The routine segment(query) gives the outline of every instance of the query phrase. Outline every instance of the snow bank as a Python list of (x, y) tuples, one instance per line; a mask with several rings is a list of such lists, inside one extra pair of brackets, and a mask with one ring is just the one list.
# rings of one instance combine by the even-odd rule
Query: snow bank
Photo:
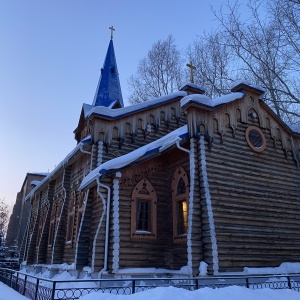
[(172, 287), (160, 287), (135, 294), (122, 296), (104, 293), (92, 293), (79, 298), (82, 300), (141, 300), (147, 299), (156, 300), (163, 300), (167, 299), (178, 300), (213, 300), (254, 300), (252, 299), (259, 300), (300, 300), (300, 293), (292, 290), (274, 290), (268, 289), (252, 290), (244, 287), (232, 286), (218, 289), (204, 288), (193, 291), (189, 291), (184, 289)]
[(283, 263), (278, 267), (258, 268), (253, 268), (245, 267), (243, 273), (243, 274), (248, 275), (264, 275), (269, 274), (273, 275), (284, 274), (300, 274), (300, 263), (295, 263), (285, 262), (287, 263)]

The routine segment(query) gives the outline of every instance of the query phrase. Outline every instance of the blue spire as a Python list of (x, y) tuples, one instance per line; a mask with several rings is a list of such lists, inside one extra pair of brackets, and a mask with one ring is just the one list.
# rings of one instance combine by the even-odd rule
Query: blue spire
[(124, 107), (121, 89), (118, 72), (116, 60), (112, 38), (111, 38), (107, 52), (103, 67), (101, 70), (101, 74), (100, 77), (93, 102), (93, 106), (100, 106), (111, 107), (119, 104), (119, 106)]

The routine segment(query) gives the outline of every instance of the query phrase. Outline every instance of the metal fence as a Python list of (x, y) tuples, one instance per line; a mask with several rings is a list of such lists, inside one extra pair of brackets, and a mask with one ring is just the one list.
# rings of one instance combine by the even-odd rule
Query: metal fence
[(246, 287), (252, 289), (260, 289), (264, 288), (279, 289), (291, 289), (300, 292), (300, 274), (276, 276), (234, 276), (218, 277), (214, 276), (187, 278), (146, 278), (124, 279), (97, 279), (69, 281), (65, 280), (54, 280), (41, 278), (5, 268), (0, 268), (0, 281), (4, 283), (30, 299), (39, 300), (80, 299), (78, 298), (92, 292), (97, 292), (123, 295), (127, 295), (143, 291), (157, 287), (163, 287), (172, 286), (189, 290), (194, 290), (206, 287), (217, 288), (225, 287), (234, 285)]

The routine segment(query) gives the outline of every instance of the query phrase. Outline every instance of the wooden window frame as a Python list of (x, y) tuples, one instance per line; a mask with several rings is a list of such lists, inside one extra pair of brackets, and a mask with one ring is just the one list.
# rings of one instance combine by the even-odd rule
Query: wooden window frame
[[(250, 126), (246, 129), (245, 136), (246, 140), (249, 146), (253, 151), (258, 152), (263, 152), (266, 148), (266, 141), (264, 133), (261, 130), (261, 129), (255, 126)], [(249, 134), (251, 130), (254, 130), (258, 132), (261, 137), (262, 141), (262, 146), (260, 147), (255, 147), (251, 142), (249, 136)]]
[(55, 219), (52, 219), (50, 222), (49, 230), (48, 243), (48, 247), (52, 247), (53, 241), (54, 241), (55, 229)]
[[(175, 170), (172, 180), (172, 196), (173, 218), (173, 241), (176, 243), (186, 242), (187, 233), (178, 233), (178, 216), (177, 211), (178, 203), (184, 201), (185, 199), (186, 203), (186, 223), (188, 223), (188, 212), (189, 190), (189, 180), (187, 174), (184, 169), (180, 166)], [(177, 190), (180, 179), (182, 179), (185, 185), (185, 192), (182, 194), (177, 195)], [(187, 224), (185, 228), (188, 228)]]
[[(147, 179), (143, 179), (135, 186), (132, 193), (131, 210), (131, 239), (138, 240), (152, 240), (157, 238), (157, 197), (154, 189), (151, 183)], [(143, 230), (137, 229), (137, 225), (138, 217), (137, 219), (138, 207), (138, 202), (149, 202), (149, 215), (148, 219), (149, 225), (149, 230)], [(145, 188), (148, 192), (148, 194), (141, 194), (140, 191)]]
[(73, 245), (74, 235), (74, 231), (75, 213), (76, 199), (77, 199), (76, 195), (76, 191), (73, 191), (70, 195), (69, 205), (68, 206), (67, 225), (65, 241), (65, 243), (68, 247), (72, 247)]
[(81, 191), (78, 197), (78, 201), (77, 206), (78, 208), (76, 216), (76, 221), (75, 236), (77, 240), (77, 238), (79, 233), (80, 225), (82, 219), (84, 208), (84, 206), (85, 194), (82, 192)]

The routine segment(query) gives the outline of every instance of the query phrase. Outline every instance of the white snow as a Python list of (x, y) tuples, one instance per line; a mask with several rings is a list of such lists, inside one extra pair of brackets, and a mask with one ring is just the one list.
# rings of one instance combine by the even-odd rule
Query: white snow
[(129, 153), (124, 155), (108, 161), (102, 164), (87, 175), (83, 180), (79, 188), (81, 190), (88, 186), (90, 184), (99, 176), (108, 170), (112, 170), (119, 169), (135, 161), (141, 157), (152, 151), (162, 151), (172, 146), (184, 136), (188, 133), (187, 124), (177, 129), (157, 140), (144, 146), (137, 149)]
[(279, 267), (259, 268), (253, 268), (245, 267), (243, 273), (241, 274), (248, 275), (253, 275), (253, 274), (257, 275), (262, 274), (260, 275), (271, 274), (273, 275), (278, 274), (299, 274), (300, 272), (300, 263), (290, 263), (286, 262), (288, 263), (282, 263)]
[(242, 300), (283, 300), (299, 300), (300, 296), (300, 293), (292, 290), (274, 290), (268, 289), (252, 290), (244, 287), (232, 286), (231, 287), (221, 288), (220, 289), (204, 288), (193, 291), (189, 291), (181, 288), (169, 287), (160, 287), (142, 292), (134, 293), (136, 294), (122, 296), (104, 293), (93, 293), (79, 298), (82, 300), (131, 300), (143, 300), (147, 299), (156, 300), (166, 300), (164, 299), (181, 300), (183, 299), (188, 300)]
[(186, 106), (189, 102), (193, 102), (204, 106), (213, 108), (214, 107), (240, 99), (244, 97), (244, 94), (240, 92), (235, 92), (216, 98), (212, 99), (209, 97), (205, 95), (201, 94), (194, 94), (187, 96), (182, 99), (180, 103), (182, 107)]
[[(216, 289), (208, 288), (204, 288), (193, 291), (189, 291), (181, 288), (169, 287), (160, 287), (142, 292), (140, 292), (130, 295), (119, 295), (104, 293), (98, 293), (96, 292), (80, 297), (80, 300), (146, 300), (144, 299), (159, 300), (171, 299), (174, 300), (213, 300), (268, 300), (300, 300), (300, 293), (295, 291), (286, 289), (280, 290), (263, 289), (253, 290), (244, 287), (232, 286), (230, 287)], [(0, 300), (5, 300), (9, 299), (18, 300), (24, 300), (28, 299), (6, 285), (0, 282)]]
[(233, 82), (230, 86), (231, 90), (238, 86), (242, 84), (246, 85), (260, 91), (264, 93), (267, 91), (263, 88), (262, 87), (251, 84), (245, 80), (237, 80)]
[(88, 116), (92, 115), (94, 114), (103, 116), (109, 118), (115, 118), (138, 111), (160, 104), (170, 101), (179, 97), (183, 97), (187, 95), (187, 93), (183, 91), (179, 91), (171, 94), (154, 99), (150, 100), (140, 103), (121, 108), (116, 109), (112, 109), (107, 107), (99, 106), (94, 107), (87, 115)]
[[(244, 287), (232, 286), (231, 287), (221, 288), (220, 289), (204, 288), (193, 291), (189, 291), (181, 288), (169, 287), (160, 287), (142, 292), (140, 292), (130, 295), (119, 295), (104, 293), (92, 293), (79, 298), (82, 300), (143, 300), (147, 299), (156, 300), (166, 300), (164, 299), (180, 300), (184, 299), (189, 300), (242, 300), (300, 300), (300, 293), (295, 291), (285, 289), (281, 290), (262, 289), (254, 290), (248, 289)], [(0, 282), (0, 300), (14, 299), (15, 300), (24, 300), (28, 299), (11, 288)]]

